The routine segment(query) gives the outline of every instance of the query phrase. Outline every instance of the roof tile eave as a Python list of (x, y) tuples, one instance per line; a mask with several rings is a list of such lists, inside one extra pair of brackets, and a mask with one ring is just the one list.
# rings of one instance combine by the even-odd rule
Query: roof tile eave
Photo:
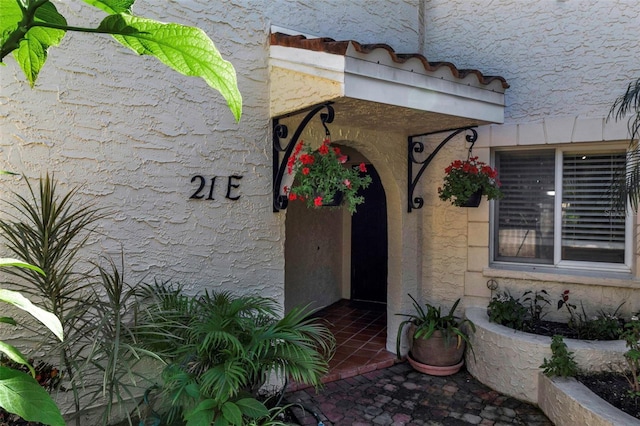
[(271, 45), (283, 46), (323, 52), (345, 56), (349, 45), (352, 45), (355, 50), (359, 53), (368, 54), (378, 49), (383, 49), (387, 51), (393, 62), (400, 64), (404, 63), (411, 59), (417, 59), (422, 63), (426, 71), (431, 72), (436, 71), (442, 67), (448, 67), (454, 77), (462, 79), (471, 74), (475, 74), (480, 84), (484, 85), (488, 85), (497, 80), (501, 83), (503, 90), (510, 87), (505, 78), (498, 76), (486, 76), (480, 71), (476, 69), (458, 69), (453, 63), (447, 62), (429, 62), (425, 56), (417, 53), (405, 54), (397, 53), (393, 48), (386, 44), (379, 43), (373, 44), (362, 44), (356, 41), (352, 40), (337, 41), (333, 39), (325, 37), (319, 38), (310, 38), (300, 35), (291, 35), (277, 32), (271, 33), (270, 40)]

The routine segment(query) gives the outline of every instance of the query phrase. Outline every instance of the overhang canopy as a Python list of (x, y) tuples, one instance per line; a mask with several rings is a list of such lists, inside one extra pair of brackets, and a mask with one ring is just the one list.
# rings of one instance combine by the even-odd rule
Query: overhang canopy
[(374, 129), (399, 131), (409, 136), (448, 129), (492, 123), (502, 123), (504, 119), (504, 92), (509, 86), (503, 77), (484, 76), (479, 70), (462, 70), (447, 62), (429, 62), (421, 54), (399, 54), (386, 44), (364, 45), (352, 40), (338, 41), (327, 38), (309, 38), (299, 35), (293, 36), (277, 32), (271, 34), (270, 59), (270, 116), (276, 118), (331, 101), (336, 112), (333, 124)]

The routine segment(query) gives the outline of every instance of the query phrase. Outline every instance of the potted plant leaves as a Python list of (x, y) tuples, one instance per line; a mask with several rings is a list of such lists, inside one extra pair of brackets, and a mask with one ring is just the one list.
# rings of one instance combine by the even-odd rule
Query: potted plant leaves
[(412, 300), (415, 312), (411, 314), (396, 314), (408, 318), (399, 324), (396, 345), (396, 352), (400, 358), (400, 349), (402, 336), (405, 326), (408, 326), (408, 336), (410, 344), (410, 350), (407, 357), (410, 364), (418, 371), (429, 374), (442, 376), (456, 373), (462, 367), (464, 351), (466, 346), (473, 352), (472, 345), (468, 338), (467, 331), (475, 332), (475, 325), (468, 319), (454, 315), (461, 299), (456, 301), (446, 315), (442, 314), (441, 307), (437, 307), (428, 303), (424, 307), (418, 303), (414, 297), (408, 294)]

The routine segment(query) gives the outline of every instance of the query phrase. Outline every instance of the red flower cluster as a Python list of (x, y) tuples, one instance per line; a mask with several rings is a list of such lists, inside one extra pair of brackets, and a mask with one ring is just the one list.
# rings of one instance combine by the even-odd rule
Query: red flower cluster
[(456, 160), (449, 165), (445, 170), (445, 174), (450, 174), (454, 170), (461, 170), (466, 173), (473, 174), (482, 174), (486, 175), (491, 179), (496, 179), (498, 174), (496, 170), (489, 166), (484, 162), (478, 161), (478, 156), (474, 157), (471, 157), (468, 161)]
[(318, 207), (328, 204), (338, 204), (336, 197), (343, 202), (351, 213), (355, 213), (355, 207), (364, 201), (364, 197), (358, 194), (359, 190), (368, 186), (372, 177), (360, 175), (367, 170), (365, 163), (361, 163), (358, 168), (347, 167), (348, 156), (343, 154), (339, 148), (332, 146), (330, 139), (325, 139), (317, 150), (313, 151), (309, 147), (305, 148), (303, 140), (296, 144), (287, 162), (288, 173), (294, 175), (294, 183), (291, 188), (285, 187), (284, 192), (289, 200), (302, 200), (310, 207)]
[(488, 200), (502, 198), (502, 193), (500, 189), (501, 184), (497, 177), (498, 175), (497, 171), (493, 168), (481, 161), (475, 156), (465, 160), (454, 160), (445, 170), (444, 186), (438, 188), (439, 198), (445, 201), (450, 201), (453, 205), (460, 206), (464, 206), (466, 202), (474, 193), (481, 192)]

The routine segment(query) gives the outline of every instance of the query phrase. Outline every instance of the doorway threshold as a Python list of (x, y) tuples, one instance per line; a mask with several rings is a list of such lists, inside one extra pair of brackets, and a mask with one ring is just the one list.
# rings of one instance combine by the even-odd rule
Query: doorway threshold
[[(343, 299), (316, 312), (314, 316), (322, 318), (326, 321), (326, 325), (336, 338), (336, 353), (329, 363), (329, 373), (322, 378), (322, 383), (327, 383), (360, 375), (390, 366), (397, 362), (396, 355), (386, 350), (387, 327), (387, 318), (386, 309), (380, 309), (380, 306), (368, 305), (357, 302), (353, 303), (349, 300)], [(287, 391), (299, 390), (310, 386), (302, 384), (290, 383)]]

